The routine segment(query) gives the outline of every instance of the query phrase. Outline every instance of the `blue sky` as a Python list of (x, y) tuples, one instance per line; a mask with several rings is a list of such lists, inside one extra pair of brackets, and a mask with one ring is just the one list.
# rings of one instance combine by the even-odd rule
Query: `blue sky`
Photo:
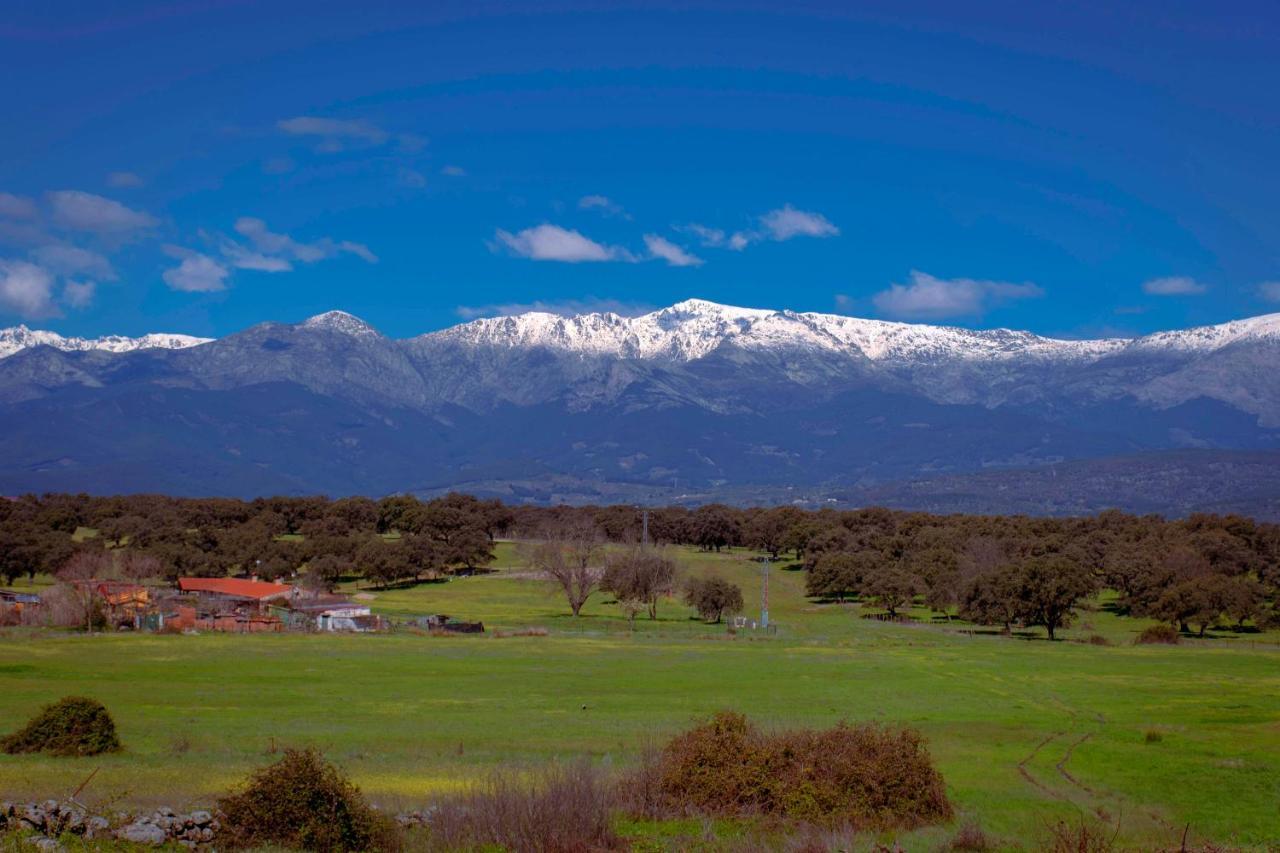
[(735, 304), (980, 326), (1009, 326), (1068, 336), (1134, 333), (1280, 311), (1280, 9), (1272, 3), (1029, 4), (497, 3), (267, 3), (9, 2), (0, 25), (0, 87), (6, 130), (0, 137), (0, 320), (82, 335), (175, 331), (218, 336), (263, 320), (293, 321), (337, 307), (400, 337), (523, 306), (639, 310), (695, 296)]

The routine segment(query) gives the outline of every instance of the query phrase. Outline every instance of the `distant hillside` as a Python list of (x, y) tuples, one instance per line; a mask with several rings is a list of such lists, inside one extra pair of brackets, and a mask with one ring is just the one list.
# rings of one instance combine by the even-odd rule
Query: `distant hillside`
[(1171, 517), (1184, 516), (1192, 512), (1241, 513), (1263, 520), (1280, 521), (1280, 452), (1201, 451), (1197, 450), (1156, 453), (1070, 462), (1034, 468), (948, 476), (892, 484), (832, 495), (845, 502), (880, 505), (940, 513), (1084, 515), (1119, 506), (1136, 513), (1155, 513)]

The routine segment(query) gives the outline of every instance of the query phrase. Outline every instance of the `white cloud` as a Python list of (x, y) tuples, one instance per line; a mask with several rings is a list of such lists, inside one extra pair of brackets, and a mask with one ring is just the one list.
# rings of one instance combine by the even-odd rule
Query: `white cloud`
[(69, 281), (63, 286), (62, 301), (74, 309), (82, 309), (88, 307), (92, 302), (96, 293), (96, 283), (92, 281), (77, 282)]
[(165, 251), (171, 256), (182, 259), (179, 265), (164, 271), (162, 278), (171, 289), (184, 292), (212, 292), (224, 290), (230, 273), (228, 268), (208, 255), (174, 246), (166, 246)]
[(634, 261), (634, 257), (621, 247), (603, 245), (592, 240), (577, 231), (546, 223), (514, 233), (499, 229), (496, 233), (496, 239), (516, 255), (534, 260), (574, 263), (583, 262)]
[(729, 234), (723, 230), (696, 223), (676, 226), (676, 230), (691, 234), (697, 237), (703, 246), (711, 248), (727, 248), (734, 251), (740, 251), (753, 244), (764, 241), (784, 242), (798, 237), (828, 238), (840, 235), (839, 229), (820, 213), (800, 210), (788, 204), (764, 214), (758, 218), (759, 227), (737, 231)]
[(53, 301), (54, 275), (41, 267), (26, 261), (0, 259), (0, 310), (29, 319), (34, 319), (56, 315), (58, 311)]
[(54, 221), (66, 228), (102, 234), (123, 234), (152, 227), (157, 224), (157, 220), (146, 213), (133, 210), (111, 199), (85, 192), (73, 190), (49, 192), (48, 198)]
[(250, 258), (259, 265), (243, 267), (253, 269), (266, 269), (264, 258), (285, 262), (286, 266), (277, 266), (268, 271), (284, 271), (289, 261), (312, 263), (342, 254), (352, 254), (370, 263), (378, 263), (377, 257), (366, 245), (349, 241), (336, 241), (327, 237), (308, 243), (298, 241), (286, 234), (271, 232), (263, 220), (252, 217), (241, 217), (235, 223), (234, 230), (250, 242), (256, 252), (248, 252), (239, 246), (225, 249), (229, 257), (243, 259)]
[(909, 284), (894, 284), (888, 289), (874, 295), (873, 302), (880, 311), (890, 316), (911, 319), (937, 319), (960, 316), (980, 316), (991, 306), (1004, 301), (1042, 296), (1044, 291), (1037, 285), (1030, 283), (1014, 283), (968, 279), (940, 279), (919, 271), (912, 271)]
[(645, 234), (644, 239), (647, 249), (654, 258), (664, 260), (671, 266), (683, 267), (688, 266), (698, 266), (704, 263), (702, 259), (691, 254), (681, 247), (656, 234)]
[(132, 188), (141, 187), (144, 183), (141, 177), (135, 173), (126, 171), (116, 171), (108, 174), (106, 181), (107, 185), (115, 188)]
[(34, 219), (37, 215), (37, 209), (35, 204), (31, 199), (5, 192), (0, 192), (0, 217), (11, 219)]
[(116, 274), (109, 260), (101, 254), (75, 246), (64, 244), (50, 244), (36, 249), (32, 252), (33, 258), (42, 266), (58, 274), (66, 276), (88, 275), (101, 280), (115, 280)]
[(675, 226), (675, 230), (692, 235), (697, 238), (702, 246), (710, 248), (716, 248), (723, 247), (726, 243), (726, 233), (722, 230), (695, 223)]
[(1150, 295), (1168, 296), (1185, 295), (1196, 295), (1205, 293), (1208, 288), (1190, 277), (1182, 276), (1172, 276), (1153, 279), (1146, 281), (1142, 287), (1143, 291)]
[(277, 125), (278, 129), (289, 135), (321, 137), (324, 143), (336, 143), (337, 147), (326, 150), (341, 150), (343, 139), (370, 145), (381, 145), (387, 141), (389, 134), (380, 128), (362, 120), (345, 120), (308, 116), (301, 116), (279, 121)]
[(760, 217), (760, 222), (770, 239), (777, 241), (785, 241), (800, 236), (823, 238), (838, 236), (840, 230), (820, 213), (799, 210), (788, 204), (783, 207), (769, 212)]
[(446, 165), (441, 170), (442, 175), (453, 177), (462, 177), (468, 175), (465, 169), (456, 165)]
[(628, 220), (632, 218), (621, 205), (603, 195), (586, 195), (579, 199), (578, 206), (580, 210), (595, 210), (607, 216), (624, 218)]
[(1273, 302), (1280, 302), (1280, 280), (1275, 281), (1270, 281), (1259, 284), (1257, 288), (1259, 294), (1262, 299)]
[(222, 247), (222, 252), (226, 260), (235, 268), (263, 272), (287, 272), (293, 269), (292, 264), (284, 258), (271, 256), (249, 249), (228, 239)]
[(537, 301), (529, 303), (509, 303), (474, 306), (459, 306), (454, 310), (458, 316), (469, 320), (483, 317), (510, 316), (534, 312), (548, 313), (563, 316), (574, 316), (591, 313), (612, 313), (628, 317), (637, 316), (653, 311), (654, 307), (648, 304), (627, 302), (617, 300), (589, 297), (580, 300), (546, 301)]

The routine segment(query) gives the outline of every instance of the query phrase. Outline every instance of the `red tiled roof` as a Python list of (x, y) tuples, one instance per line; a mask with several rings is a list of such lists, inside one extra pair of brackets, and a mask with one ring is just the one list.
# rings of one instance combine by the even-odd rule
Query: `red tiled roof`
[(288, 594), (292, 592), (292, 587), (283, 584), (232, 578), (207, 578), (189, 577), (179, 579), (179, 588), (185, 592), (204, 592), (260, 600)]

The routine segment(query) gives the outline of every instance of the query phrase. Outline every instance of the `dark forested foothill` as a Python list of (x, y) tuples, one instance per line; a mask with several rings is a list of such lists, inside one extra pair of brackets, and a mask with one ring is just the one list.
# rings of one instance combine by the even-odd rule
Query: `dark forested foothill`
[[(425, 501), (404, 494), (382, 498), (275, 497), (252, 500), (51, 494), (0, 500), (0, 582), (49, 573), (68, 581), (107, 575), (127, 579), (236, 575), (272, 579), (302, 573), (304, 583), (326, 589), (353, 572), (379, 586), (477, 571), (492, 562), (497, 538), (526, 539), (529, 564), (559, 571), (574, 602), (600, 587), (639, 612), (655, 615), (658, 598), (676, 589), (674, 567), (635, 549), (605, 549), (605, 543), (681, 545), (712, 551), (749, 547), (806, 572), (807, 593), (817, 600), (839, 602), (857, 598), (882, 610), (890, 619), (921, 603), (941, 615), (1004, 628), (1039, 625), (1051, 636), (1070, 624), (1082, 599), (1109, 589), (1107, 604), (1119, 612), (1156, 618), (1186, 633), (1203, 634), (1211, 625), (1258, 628), (1276, 621), (1280, 565), (1280, 526), (1234, 515), (1193, 515), (1180, 521), (1111, 511), (1079, 518), (923, 514), (872, 508), (850, 511), (721, 506), (640, 508), (629, 506), (514, 506), (455, 493)], [(698, 609), (711, 620), (735, 608), (732, 599), (718, 612), (710, 589)]]

